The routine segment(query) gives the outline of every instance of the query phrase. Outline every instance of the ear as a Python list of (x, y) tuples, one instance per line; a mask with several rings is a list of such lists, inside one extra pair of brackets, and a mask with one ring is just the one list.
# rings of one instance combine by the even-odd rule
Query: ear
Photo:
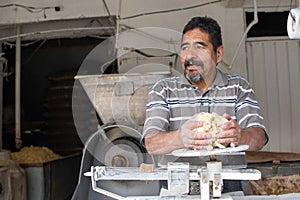
[(217, 50), (216, 54), (217, 62), (218, 63), (221, 61), (224, 53), (224, 46), (222, 45), (218, 47)]

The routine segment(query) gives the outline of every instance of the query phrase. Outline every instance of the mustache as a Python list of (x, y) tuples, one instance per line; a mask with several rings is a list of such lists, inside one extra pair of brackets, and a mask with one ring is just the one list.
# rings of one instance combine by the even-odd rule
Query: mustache
[(184, 61), (184, 67), (187, 68), (189, 66), (193, 65), (197, 66), (204, 67), (204, 63), (200, 60), (196, 60), (192, 58), (190, 59), (188, 59)]

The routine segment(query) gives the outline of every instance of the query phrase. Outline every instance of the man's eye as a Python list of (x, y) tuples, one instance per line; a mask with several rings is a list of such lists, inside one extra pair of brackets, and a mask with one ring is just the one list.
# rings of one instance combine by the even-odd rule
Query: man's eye
[(186, 46), (182, 46), (181, 49), (183, 51), (188, 49), (188, 47)]
[(195, 47), (197, 47), (197, 49), (204, 49), (206, 47), (203, 45), (199, 44)]

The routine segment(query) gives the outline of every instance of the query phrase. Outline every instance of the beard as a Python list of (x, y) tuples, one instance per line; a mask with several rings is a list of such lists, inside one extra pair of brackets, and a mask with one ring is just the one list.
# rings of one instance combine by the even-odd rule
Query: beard
[(196, 60), (192, 58), (187, 60), (184, 63), (185, 71), (184, 69), (184, 74), (187, 79), (188, 80), (195, 83), (203, 81), (204, 79), (202, 75), (203, 74), (201, 74), (195, 70), (188, 70), (187, 67), (191, 65), (195, 65), (203, 69), (202, 70), (203, 72), (204, 68), (204, 63), (200, 60)]
[(197, 83), (202, 81), (204, 80), (203, 76), (199, 73), (198, 72), (185, 70), (184, 74), (187, 80), (189, 80), (191, 82)]

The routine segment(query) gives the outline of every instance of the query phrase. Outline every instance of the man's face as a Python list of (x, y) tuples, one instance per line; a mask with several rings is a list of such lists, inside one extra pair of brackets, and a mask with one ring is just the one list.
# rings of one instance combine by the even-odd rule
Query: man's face
[[(208, 33), (203, 32), (196, 28), (185, 33), (182, 39), (180, 57), (181, 63), (185, 74), (188, 80), (195, 83), (203, 81), (209, 77), (215, 76), (216, 70), (216, 63), (220, 61), (222, 56), (217, 56), (213, 49), (213, 45), (210, 42)], [(219, 47), (217, 51), (218, 52), (220, 47)]]

